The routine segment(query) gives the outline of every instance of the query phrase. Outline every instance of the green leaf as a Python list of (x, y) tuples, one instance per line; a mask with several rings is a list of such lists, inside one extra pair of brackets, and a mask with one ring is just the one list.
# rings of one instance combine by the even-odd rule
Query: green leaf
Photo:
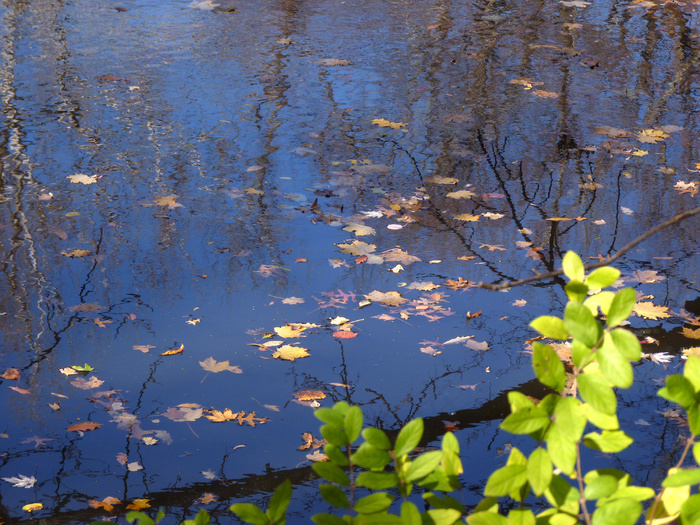
[(606, 266), (604, 267), (598, 268), (592, 271), (585, 280), (585, 282), (591, 290), (602, 289), (614, 284), (620, 276), (620, 271), (615, 268)]
[(523, 394), (517, 391), (510, 391), (507, 395), (510, 406), (512, 412), (515, 412), (520, 409), (529, 408), (536, 406), (533, 401)]
[(691, 354), (688, 358), (684, 367), (683, 376), (691, 382), (696, 393), (700, 390), (700, 358)]
[(641, 345), (635, 335), (626, 329), (618, 328), (610, 331), (609, 333), (615, 346), (628, 361), (635, 362), (641, 360)]
[(606, 414), (597, 410), (592, 406), (587, 403), (583, 405), (586, 418), (594, 425), (603, 430), (619, 430), (619, 422), (616, 414)]
[(509, 512), (507, 519), (507, 525), (535, 525), (536, 522), (534, 514), (530, 509), (514, 509)]
[(344, 416), (339, 412), (330, 408), (322, 407), (317, 409), (314, 413), (315, 417), (325, 423), (333, 425), (339, 428), (342, 428), (344, 424)]
[(689, 407), (686, 410), (688, 418), (688, 423), (690, 432), (695, 436), (700, 435), (700, 408), (698, 404), (694, 404)]
[(486, 497), (480, 501), (474, 509), (474, 512), (487, 512), (495, 514), (499, 514), (499, 508), (498, 499), (493, 497)]
[(404, 525), (422, 525), (422, 521), (421, 514), (417, 506), (413, 503), (409, 501), (404, 501), (401, 506), (401, 518)]
[(423, 523), (426, 525), (451, 525), (458, 521), (462, 514), (460, 511), (453, 509), (430, 509), (423, 514)]
[(693, 384), (685, 377), (677, 374), (666, 377), (666, 386), (657, 392), (659, 396), (676, 403), (687, 409), (695, 403), (695, 390)]
[(392, 461), (391, 456), (386, 451), (380, 450), (365, 442), (357, 450), (351, 457), (352, 462), (364, 468), (377, 469), (381, 469)]
[(618, 326), (621, 322), (626, 320), (632, 312), (636, 301), (636, 294), (633, 288), (624, 288), (616, 293), (615, 297), (612, 302), (607, 317), (607, 325), (612, 328)]
[(618, 481), (615, 477), (607, 475), (602, 475), (594, 477), (589, 483), (588, 481), (584, 491), (584, 498), (591, 500), (595, 500), (609, 496), (615, 492), (618, 488)]
[(601, 371), (611, 384), (623, 388), (629, 388), (633, 382), (633, 371), (629, 362), (616, 347), (610, 334), (606, 333), (604, 336), (603, 343), (600, 347), (597, 353), (598, 361)]
[(688, 485), (693, 485), (700, 484), (700, 467), (695, 469), (678, 469), (674, 474), (670, 474), (662, 483), (662, 487), (680, 487)]
[(516, 447), (512, 447), (510, 451), (508, 459), (505, 465), (520, 465), (527, 466), (527, 459), (521, 451)]
[(641, 502), (654, 497), (656, 493), (655, 493), (654, 489), (648, 487), (630, 486), (622, 487), (605, 499), (607, 500), (626, 498)]
[(319, 476), (328, 481), (336, 483), (342, 486), (350, 486), (350, 480), (346, 473), (338, 466), (330, 462), (315, 462), (312, 466), (312, 468)]
[(614, 300), (615, 293), (610, 291), (604, 291), (588, 297), (582, 302), (591, 312), (594, 317), (598, 315), (598, 310), (607, 317), (613, 298)]
[(380, 472), (366, 471), (359, 474), (356, 479), (357, 486), (364, 487), (376, 490), (383, 490), (395, 487), (399, 484), (399, 478), (394, 472)]
[(443, 453), (441, 450), (437, 450), (423, 453), (410, 464), (404, 478), (406, 482), (413, 482), (426, 476), (438, 467), (443, 457)]
[(344, 421), (345, 431), (348, 437), (350, 443), (354, 442), (359, 436), (362, 429), (363, 421), (363, 415), (361, 409), (357, 406), (351, 406), (345, 414)]
[(576, 460), (577, 449), (576, 448), (576, 442), (569, 437), (568, 429), (564, 428), (557, 424), (553, 424), (549, 429), (546, 436), (547, 448), (548, 453), (551, 460), (561, 471), (568, 475), (573, 474)]
[(692, 524), (694, 525), (700, 523), (700, 494), (693, 494), (681, 505), (681, 513), (682, 523), (687, 524)]
[(602, 329), (599, 322), (594, 318), (589, 309), (580, 303), (569, 301), (566, 306), (564, 313), (564, 323), (567, 329), (575, 339), (578, 339), (587, 346), (592, 348), (597, 344), (601, 337), (602, 333)]
[(536, 523), (539, 525), (575, 525), (579, 523), (577, 518), (568, 514), (559, 512), (554, 508), (550, 508), (536, 516)]
[(592, 349), (579, 340), (577, 339), (572, 341), (571, 347), (572, 355), (572, 361), (576, 367), (583, 368), (585, 363), (587, 363), (588, 359), (592, 352)]
[(549, 415), (541, 408), (533, 405), (533, 408), (520, 409), (516, 412), (509, 415), (501, 423), (500, 428), (514, 434), (528, 434), (544, 427), (550, 423)]
[(531, 322), (529, 326), (537, 331), (544, 336), (550, 338), (563, 340), (568, 339), (570, 335), (566, 329), (563, 320), (557, 317), (551, 316), (540, 316)]
[(335, 485), (324, 484), (320, 484), (319, 489), (322, 497), (329, 504), (339, 508), (349, 508), (349, 501), (344, 491)]
[(693, 445), (692, 452), (693, 456), (697, 464), (700, 465), (700, 443), (696, 443)]
[(71, 368), (79, 372), (87, 372), (94, 371), (94, 368), (86, 363), (82, 366), (78, 365), (72, 365)]
[(563, 512), (576, 516), (578, 515), (580, 508), (579, 504), (580, 492), (559, 476), (554, 476), (550, 485), (544, 494), (548, 502), (554, 507)]
[[(427, 493), (422, 496), (425, 501), (433, 508), (451, 508), (457, 510), (461, 512), (465, 509), (461, 502), (454, 498), (448, 495), (442, 498), (433, 493)], [(486, 500), (482, 500), (480, 504)], [(498, 507), (496, 503), (496, 509)], [(476, 507), (474, 510), (477, 511)]]
[(266, 514), (271, 522), (278, 523), (283, 522), (292, 496), (292, 486), (290, 480), (286, 480), (277, 487), (271, 498)]
[(391, 504), (394, 498), (392, 495), (384, 492), (378, 492), (362, 498), (356, 502), (354, 508), (356, 512), (364, 514), (369, 514), (386, 511)]
[(419, 443), (422, 436), (424, 427), (423, 420), (420, 418), (416, 418), (405, 425), (400, 431), (396, 439), (394, 451), (395, 456), (398, 457), (409, 454)]
[(583, 281), (585, 276), (584, 267), (582, 260), (574, 251), (567, 251), (562, 261), (562, 269), (567, 278), (571, 281)]
[(574, 441), (578, 441), (582, 435), (586, 425), (587, 421), (583, 404), (577, 398), (571, 397), (560, 397), (554, 409), (554, 417), (556, 422), (559, 427), (568, 429), (570, 439)]
[(505, 517), (495, 513), (482, 511), (483, 512), (476, 512), (470, 515), (466, 518), (468, 525), (507, 525), (507, 520)]
[(491, 474), (487, 482), (484, 492), (485, 496), (491, 496), (498, 497), (507, 495), (521, 488), (527, 481), (527, 467), (524, 465), (510, 465), (498, 469)]
[(541, 383), (559, 392), (566, 386), (566, 372), (560, 358), (552, 348), (539, 342), (533, 342), (533, 359), (532, 361), (535, 374)]
[(320, 427), (320, 431), (322, 435), (327, 442), (334, 445), (338, 447), (342, 447), (346, 446), (349, 442), (348, 437), (344, 430), (340, 427), (333, 424), (327, 424)]
[(256, 506), (249, 503), (236, 503), (230, 507), (230, 510), (246, 523), (250, 523), (254, 525), (269, 525), (269, 520), (265, 513)]
[(593, 432), (584, 436), (584, 444), (590, 448), (607, 453), (615, 453), (623, 450), (635, 441), (622, 430), (617, 430), (611, 431), (603, 430), (602, 433), (597, 433)]
[(331, 514), (323, 513), (319, 513), (312, 516), (311, 519), (316, 525), (348, 525), (343, 519)]
[(619, 499), (607, 503), (598, 508), (592, 515), (592, 525), (608, 525), (612, 524), (619, 525), (634, 525), (642, 513), (643, 509), (641, 503), (633, 500)]
[(580, 303), (587, 297), (588, 291), (588, 286), (582, 282), (578, 281), (571, 281), (565, 285), (565, 291), (569, 300)]
[(139, 525), (154, 525), (154, 520), (149, 517), (149, 516), (142, 512), (136, 511), (131, 511), (126, 514), (125, 518), (129, 523), (133, 523), (137, 520), (139, 520)]
[(460, 452), (459, 443), (457, 439), (452, 432), (448, 432), (443, 436), (442, 443), (441, 447), (444, 452), (451, 452), (457, 454)]
[(210, 520), (211, 522), (210, 516), (205, 509), (201, 509), (196, 516), (195, 519), (189, 520), (185, 520), (182, 525), (210, 525)]
[(380, 513), (374, 513), (372, 514), (360, 514), (352, 521), (353, 525), (402, 525), (402, 521), (400, 517), (394, 514)]
[(391, 443), (388, 437), (385, 432), (379, 429), (370, 427), (371, 428), (366, 428), (362, 431), (362, 435), (366, 442), (370, 444), (374, 447), (380, 450), (387, 451), (391, 449)]
[(330, 444), (326, 444), (324, 447), (324, 451), (331, 461), (340, 467), (344, 467), (349, 465), (349, 460), (347, 454), (340, 448), (334, 445)]
[(597, 410), (605, 414), (612, 415), (616, 414), (617, 402), (615, 394), (608, 382), (601, 374), (592, 372), (577, 375), (580, 394), (583, 399)]
[(535, 495), (539, 497), (543, 494), (545, 490), (549, 487), (552, 477), (552, 463), (548, 453), (545, 449), (537, 447), (530, 455), (527, 466), (527, 478)]

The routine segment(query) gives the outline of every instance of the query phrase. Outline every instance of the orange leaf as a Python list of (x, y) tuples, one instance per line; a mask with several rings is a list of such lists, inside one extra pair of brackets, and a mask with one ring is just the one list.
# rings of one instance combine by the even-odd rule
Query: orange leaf
[(74, 424), (68, 427), (66, 431), (72, 431), (81, 432), (93, 430), (98, 428), (102, 425), (97, 423), (91, 422), (80, 423)]
[(15, 368), (9, 368), (1, 375), (0, 376), (1, 378), (9, 380), (14, 380), (19, 379), (20, 375), (19, 371)]
[(319, 390), (315, 390), (313, 391), (309, 390), (305, 390), (294, 394), (295, 398), (300, 401), (309, 401), (313, 400), (322, 399), (326, 397), (325, 393)]
[(169, 356), (178, 354), (183, 352), (184, 350), (184, 344), (180, 344), (182, 345), (178, 348), (169, 350), (158, 355), (165, 356)]
[(347, 330), (341, 330), (333, 333), (333, 336), (340, 339), (350, 339), (356, 337), (359, 333)]
[(150, 508), (150, 505), (148, 504), (149, 500), (150, 499), (140, 498), (139, 499), (135, 499), (131, 504), (127, 505), (126, 509), (130, 510), (134, 510), (138, 511), (146, 508)]
[(569, 218), (565, 218), (556, 217), (552, 218), (548, 218), (544, 220), (551, 221), (569, 221), (574, 219)]

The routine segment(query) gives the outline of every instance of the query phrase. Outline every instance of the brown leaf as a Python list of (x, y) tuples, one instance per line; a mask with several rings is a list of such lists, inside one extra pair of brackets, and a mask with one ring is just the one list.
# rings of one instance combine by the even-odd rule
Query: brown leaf
[(559, 94), (554, 92), (550, 92), (542, 90), (536, 90), (532, 93), (539, 97), (544, 98), (558, 98)]
[(183, 207), (183, 205), (175, 201), (177, 197), (175, 194), (156, 198), (152, 202), (159, 206), (165, 206), (171, 209), (178, 207)]
[(233, 366), (229, 365), (229, 361), (216, 362), (212, 356), (198, 363), (206, 370), (211, 372), (216, 373), (223, 371), (229, 371), (238, 374), (242, 373), (242, 370), (237, 366)]
[(386, 251), (380, 254), (384, 260), (394, 262), (398, 262), (407, 265), (409, 265), (414, 262), (421, 262), (420, 258), (413, 256), (402, 250), (398, 248), (394, 248)]
[(238, 424), (241, 425), (245, 422), (249, 424), (250, 426), (255, 427), (257, 422), (262, 424), (270, 420), (265, 417), (259, 418), (255, 417), (256, 413), (251, 411), (247, 416), (244, 417), (245, 412), (241, 412), (238, 416)]
[(72, 385), (78, 388), (85, 390), (96, 388), (102, 385), (105, 381), (99, 380), (95, 375), (88, 380), (81, 377), (77, 378), (71, 382)]
[(184, 342), (180, 347), (166, 351), (158, 355), (165, 356), (170, 356), (178, 354), (183, 353), (184, 349)]
[(293, 394), (296, 399), (300, 401), (309, 401), (321, 399), (325, 399), (326, 395), (323, 391), (317, 390), (306, 390)]
[(386, 293), (375, 290), (369, 294), (365, 295), (366, 299), (373, 302), (378, 302), (390, 306), (398, 306), (404, 303), (408, 302), (408, 299), (403, 298), (399, 292), (393, 291), (386, 292)]
[(82, 422), (84, 423), (79, 423), (71, 425), (67, 428), (67, 431), (71, 431), (82, 432), (93, 430), (98, 428), (102, 425), (97, 423), (91, 422)]
[(151, 348), (155, 348), (155, 346), (153, 345), (133, 345), (133, 349), (136, 350), (140, 351), (144, 353), (148, 353)]
[(1, 375), (0, 376), (1, 378), (9, 380), (14, 380), (19, 379), (20, 375), (19, 371), (15, 368), (9, 368)]
[(406, 124), (399, 122), (391, 122), (387, 120), (382, 118), (383, 119), (373, 119), (372, 122), (373, 125), (377, 125), (380, 127), (389, 127), (396, 130), (406, 126)]
[(113, 509), (114, 505), (121, 504), (121, 502), (119, 499), (112, 497), (105, 497), (103, 501), (91, 500), (88, 503), (91, 508), (102, 508), (110, 513)]
[(92, 312), (99, 311), (105, 308), (95, 303), (84, 303), (68, 308), (68, 311), (73, 312)]
[(219, 422), (232, 421), (237, 419), (246, 412), (240, 412), (234, 413), (227, 407), (223, 412), (214, 409), (210, 410), (203, 411), (212, 415), (203, 416), (211, 421), (215, 422)]
[(202, 504), (207, 504), (212, 503), (218, 501), (218, 496), (214, 494), (210, 493), (204, 493), (204, 495), (200, 498), (197, 501)]
[(304, 450), (312, 448), (313, 449), (317, 449), (325, 445), (328, 442), (324, 439), (320, 439), (314, 438), (312, 434), (307, 432), (308, 433), (303, 433), (302, 438), (305, 443), (297, 449), (300, 450)]
[(69, 252), (68, 252), (64, 250), (60, 253), (67, 257), (76, 257), (78, 258), (90, 255), (91, 251), (90, 250), (80, 249), (74, 249), (73, 251)]
[(114, 321), (110, 320), (97, 318), (93, 318), (93, 322), (97, 325), (102, 328), (106, 328), (106, 324), (112, 323)]

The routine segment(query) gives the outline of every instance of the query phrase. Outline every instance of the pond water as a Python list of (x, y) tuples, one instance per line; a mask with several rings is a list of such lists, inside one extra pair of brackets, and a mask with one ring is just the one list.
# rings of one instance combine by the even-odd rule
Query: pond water
[[(0, 521), (74, 524), (124, 513), (125, 505), (140, 497), (172, 513), (171, 523), (207, 507), (217, 523), (235, 523), (227, 507), (235, 501), (263, 501), (284, 478), (292, 479), (296, 492), (289, 522), (308, 522), (307, 515), (323, 510), (301, 434), (319, 435), (313, 408), (296, 402), (295, 393), (322, 391), (322, 407), (341, 399), (362, 406), (368, 423), (393, 431), (414, 417), (426, 418), (426, 445), (435, 445), (447, 428), (455, 428), (464, 454), (464, 505), (477, 504), (486, 479), (514, 438), (497, 428), (507, 411), (504, 393), (515, 388), (538, 397), (525, 341), (535, 335), (526, 325), (537, 315), (561, 312), (566, 299), (559, 278), (499, 292), (478, 289), (468, 283), (514, 280), (555, 269), (570, 248), (587, 258), (612, 255), (648, 228), (697, 206), (700, 91), (698, 15), (693, 1), (505, 2), (284, 0), (228, 3), (213, 10), (218, 1), (130, 0), (111, 2), (41, 0), (0, 5), (2, 111), (0, 199), (0, 365), (20, 373), (2, 380), (0, 477), (36, 477), (30, 489), (0, 481)], [(639, 383), (620, 394), (623, 427), (639, 442), (617, 460), (641, 482), (656, 483), (674, 456), (682, 427), (662, 414), (669, 405), (655, 396), (658, 380), (681, 365), (680, 350), (698, 344), (680, 333), (698, 309), (698, 221), (695, 217), (663, 231), (630, 250), (617, 263), (627, 282), (668, 317), (632, 317), (632, 324), (648, 352), (671, 353), (668, 364), (646, 359), (636, 367)], [(236, 422), (210, 423), (200, 409), (245, 412)], [(285, 345), (307, 348), (309, 355), (292, 361), (273, 357)], [(311, 324), (299, 337), (280, 338), (274, 330), (292, 323)], [(373, 292), (398, 292), (408, 302), (388, 307)], [(353, 321), (354, 338), (338, 338), (338, 315)], [(123, 501), (110, 513), (88, 503), (108, 497)], [(67, 376), (60, 370), (88, 364), (94, 372)], [(44, 507), (30, 516), (21, 506), (35, 501)], [(469, 336), (460, 344), (441, 345), (452, 338)]]

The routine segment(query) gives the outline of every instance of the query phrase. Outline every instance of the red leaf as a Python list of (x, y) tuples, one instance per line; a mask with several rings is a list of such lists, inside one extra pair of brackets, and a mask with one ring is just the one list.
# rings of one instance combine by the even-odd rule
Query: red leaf
[(342, 331), (337, 331), (333, 333), (333, 336), (340, 339), (350, 339), (355, 337), (359, 334), (357, 333), (352, 331), (346, 330), (340, 330)]

